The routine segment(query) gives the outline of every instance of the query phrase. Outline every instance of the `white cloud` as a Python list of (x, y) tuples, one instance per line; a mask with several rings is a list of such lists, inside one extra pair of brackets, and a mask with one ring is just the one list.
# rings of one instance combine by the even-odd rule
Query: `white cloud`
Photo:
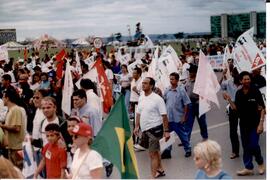
[(0, 7), (0, 28), (17, 28), (17, 38), (22, 41), (25, 37), (38, 36), (45, 33), (51, 34), (59, 38), (75, 38), (90, 35), (107, 36), (118, 31), (125, 35), (128, 34), (127, 29), (127, 25), (131, 26), (132, 34), (135, 30), (135, 24), (140, 21), (142, 24), (144, 32), (148, 34), (161, 33), (173, 33), (181, 31), (188, 32), (193, 32), (210, 31), (210, 16), (223, 13), (229, 13), (248, 12), (253, 10), (258, 11), (265, 11), (265, 4), (263, 0), (173, 0), (106, 0), (45, 0), (1, 0)]

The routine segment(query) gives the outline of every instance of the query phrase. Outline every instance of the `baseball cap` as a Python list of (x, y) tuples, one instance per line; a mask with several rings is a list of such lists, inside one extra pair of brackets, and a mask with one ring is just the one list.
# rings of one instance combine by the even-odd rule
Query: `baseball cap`
[(93, 134), (93, 131), (91, 126), (87, 124), (82, 122), (83, 123), (79, 123), (76, 125), (75, 126), (72, 131), (73, 134), (76, 135), (85, 136), (83, 137), (91, 136), (92, 138)]

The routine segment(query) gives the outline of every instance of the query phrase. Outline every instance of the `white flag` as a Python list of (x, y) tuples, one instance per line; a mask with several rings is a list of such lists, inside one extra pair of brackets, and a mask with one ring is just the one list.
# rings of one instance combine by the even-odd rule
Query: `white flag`
[(148, 69), (148, 72), (147, 76), (150, 77), (154, 78), (156, 81), (156, 77), (157, 67), (158, 67), (157, 64), (159, 58), (158, 56), (159, 50), (159, 46), (157, 46), (154, 52), (154, 55)]
[(23, 168), (22, 172), (23, 176), (27, 179), (32, 179), (34, 175), (35, 171), (37, 167), (37, 163), (34, 158), (33, 149), (30, 139), (29, 135), (26, 135), (26, 141), (23, 142), (23, 153), (24, 157), (23, 164)]
[(71, 99), (73, 92), (73, 87), (74, 89), (73, 82), (70, 66), (69, 62), (67, 60), (66, 64), (65, 77), (64, 82), (63, 93), (62, 104), (61, 106), (63, 111), (68, 115), (72, 114), (71, 113)]
[(78, 53), (78, 51), (76, 51), (76, 63), (77, 61), (76, 65), (76, 69), (78, 72), (80, 76), (82, 73), (80, 59)]
[(6, 47), (4, 46), (0, 46), (0, 60), (5, 60), (7, 64), (9, 62), (8, 51)]
[(237, 68), (239, 72), (246, 71), (250, 72), (251, 71), (265, 65), (265, 60), (264, 56), (260, 50), (257, 46), (252, 37), (253, 37), (253, 30), (254, 28), (253, 27), (247, 31), (240, 36), (239, 37), (236, 42), (234, 52), (235, 63)]
[(199, 105), (199, 116), (203, 115), (211, 109), (210, 105), (210, 101), (211, 102), (215, 103), (219, 108), (219, 102), (217, 97), (217, 93), (220, 89), (220, 85), (219, 84), (216, 76), (207, 58), (203, 53), (204, 52), (200, 51), (199, 60), (198, 72), (197, 73), (195, 82), (193, 92), (199, 95), (200, 96)]
[(226, 69), (227, 71), (226, 70), (226, 75), (227, 79), (230, 79), (231, 77), (231, 73), (229, 67), (228, 61), (226, 60), (234, 58), (232, 57), (232, 53), (230, 53), (228, 45), (226, 45), (223, 58), (223, 70)]

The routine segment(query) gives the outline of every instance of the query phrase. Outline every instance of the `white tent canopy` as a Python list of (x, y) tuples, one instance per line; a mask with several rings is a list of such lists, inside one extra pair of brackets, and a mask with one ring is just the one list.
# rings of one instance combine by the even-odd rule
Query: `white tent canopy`
[(24, 48), (24, 46), (16, 42), (10, 41), (6, 43), (1, 46), (8, 48), (6, 49), (20, 49)]
[(61, 48), (65, 47), (65, 43), (59, 40), (58, 40), (55, 38), (46, 34), (37, 39), (33, 41), (33, 47), (38, 49), (46, 47), (57, 48)]
[(88, 41), (87, 42), (85, 38), (80, 38), (72, 42), (72, 45), (77, 46), (90, 46), (90, 43)]

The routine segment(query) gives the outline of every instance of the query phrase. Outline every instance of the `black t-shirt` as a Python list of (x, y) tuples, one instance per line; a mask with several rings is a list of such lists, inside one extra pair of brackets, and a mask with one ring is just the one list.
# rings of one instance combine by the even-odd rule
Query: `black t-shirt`
[(257, 128), (258, 125), (260, 120), (260, 113), (259, 106), (265, 108), (265, 106), (261, 93), (257, 88), (252, 86), (247, 94), (244, 94), (242, 88), (237, 91), (236, 94), (235, 98), (235, 102), (240, 119), (240, 127), (250, 129)]

